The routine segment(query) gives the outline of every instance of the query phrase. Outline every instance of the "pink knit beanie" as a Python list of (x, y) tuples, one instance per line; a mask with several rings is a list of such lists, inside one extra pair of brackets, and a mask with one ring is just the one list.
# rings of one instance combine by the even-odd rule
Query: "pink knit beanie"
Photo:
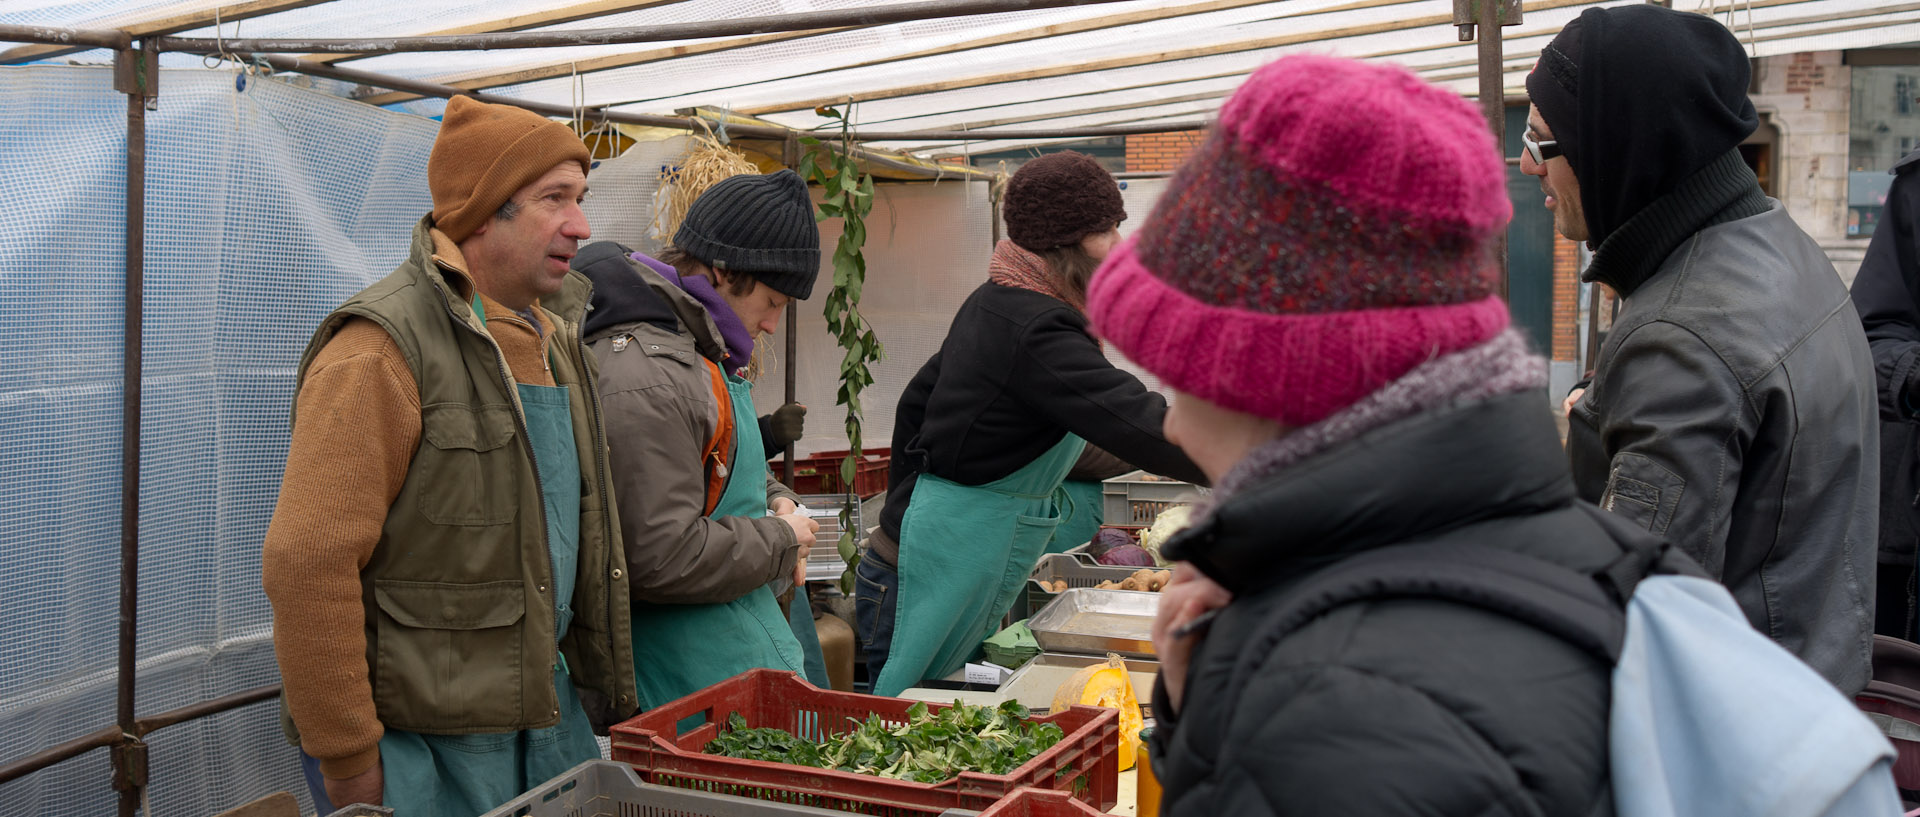
[(1108, 256), (1090, 284), (1088, 312), (1096, 331), (1167, 385), (1224, 407), (1298, 427), (1311, 425), (1388, 384), (1427, 360), (1482, 344), (1508, 326), (1492, 252), (1511, 215), (1504, 170), (1485, 121), (1470, 103), (1397, 67), (1318, 56), (1287, 56), (1257, 70), (1224, 106), (1219, 121), (1173, 179), (1143, 227)]

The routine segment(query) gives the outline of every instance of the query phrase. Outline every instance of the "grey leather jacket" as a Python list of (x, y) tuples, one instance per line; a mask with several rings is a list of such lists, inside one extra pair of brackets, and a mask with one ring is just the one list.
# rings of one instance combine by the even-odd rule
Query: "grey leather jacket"
[(1724, 582), (1754, 626), (1797, 655), (1850, 696), (1864, 687), (1869, 675), (1877, 517), (1877, 426), (1873, 364), (1857, 313), (1844, 286), (1820, 247), (1774, 202), (1767, 212), (1706, 228), (1685, 241), (1628, 294), (1599, 358), (1594, 381), (1571, 411), (1568, 444), (1578, 495), (1668, 537)]

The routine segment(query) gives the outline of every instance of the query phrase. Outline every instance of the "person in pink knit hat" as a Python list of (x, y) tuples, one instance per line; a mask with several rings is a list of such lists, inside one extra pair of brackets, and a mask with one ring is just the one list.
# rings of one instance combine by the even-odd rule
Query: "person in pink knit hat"
[(1400, 68), (1315, 56), (1287, 56), (1259, 70), (1235, 93), (1140, 230), (1110, 253), (1090, 284), (1088, 313), (1096, 332), (1175, 391), (1164, 430), (1208, 475), (1216, 489), (1194, 525), (1164, 547), (1180, 564), (1162, 599), (1153, 637), (1163, 666), (1154, 701), (1153, 767), (1164, 787), (1162, 815), (1612, 814), (1608, 769), (1609, 666), (1584, 650), (1513, 618), (1436, 597), (1351, 601), (1301, 623), (1277, 620), (1320, 571), (1386, 548), (1474, 543), (1589, 572), (1616, 560), (1623, 546), (1575, 496), (1545, 392), (1547, 364), (1513, 327), (1499, 293), (1494, 244), (1512, 215), (1501, 164), (1485, 122), (1472, 105)]

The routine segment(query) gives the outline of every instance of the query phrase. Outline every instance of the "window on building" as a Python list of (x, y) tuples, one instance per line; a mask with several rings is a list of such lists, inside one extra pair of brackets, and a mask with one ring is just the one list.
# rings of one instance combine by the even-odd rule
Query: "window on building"
[(1863, 238), (1871, 235), (1885, 202), (1892, 178), (1887, 171), (1920, 142), (1920, 73), (1912, 65), (1853, 65), (1849, 145), (1849, 179), (1847, 199), (1847, 235)]
[(1059, 143), (1024, 149), (970, 155), (970, 164), (976, 167), (994, 169), (1004, 160), (1007, 173), (1011, 173), (1027, 161), (1044, 154), (1068, 150), (1076, 151), (1090, 156), (1111, 172), (1126, 172), (1126, 137), (1110, 137), (1071, 143)]
[(1767, 113), (1761, 112), (1758, 128), (1738, 148), (1743, 159), (1754, 172), (1764, 194), (1777, 197), (1775, 173), (1777, 150), (1780, 140), (1780, 131)]

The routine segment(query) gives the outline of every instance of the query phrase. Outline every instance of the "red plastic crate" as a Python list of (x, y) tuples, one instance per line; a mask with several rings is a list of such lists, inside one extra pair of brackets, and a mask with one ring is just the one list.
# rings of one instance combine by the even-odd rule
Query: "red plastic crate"
[(1102, 817), (1103, 813), (1064, 792), (1030, 788), (1025, 788), (980, 813), (977, 817)]
[[(732, 713), (739, 713), (751, 727), (775, 727), (815, 741), (877, 713), (890, 722), (903, 723), (915, 701), (819, 689), (790, 672), (757, 668), (612, 727), (612, 759), (631, 765), (646, 782), (886, 817), (921, 817), (953, 808), (983, 810), (1024, 786), (1067, 791), (1104, 811), (1115, 805), (1118, 787), (1118, 714), (1112, 709), (1080, 706), (1030, 720), (1057, 724), (1066, 733), (1064, 739), (1008, 776), (968, 772), (934, 785), (847, 772), (704, 754), (704, 749)], [(703, 715), (704, 719), (681, 734), (678, 726)], [(935, 712), (945, 706), (928, 704)]]
[[(840, 477), (841, 465), (849, 450), (815, 452), (812, 456), (795, 459), (793, 484), (788, 486), (801, 494), (827, 494), (848, 492)], [(887, 448), (863, 449), (861, 461), (856, 464), (853, 492), (863, 498), (869, 498), (885, 490), (888, 482), (891, 451)], [(775, 475), (784, 473), (780, 461), (772, 460)]]

